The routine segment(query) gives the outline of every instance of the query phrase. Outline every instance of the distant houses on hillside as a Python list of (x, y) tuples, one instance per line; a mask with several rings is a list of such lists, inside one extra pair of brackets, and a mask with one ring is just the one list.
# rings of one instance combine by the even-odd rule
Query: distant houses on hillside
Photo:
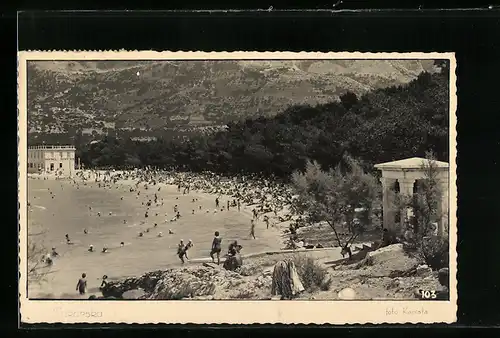
[(131, 137), (131, 140), (137, 142), (147, 142), (156, 141), (157, 139), (157, 137), (153, 136), (139, 136), (137, 137)]

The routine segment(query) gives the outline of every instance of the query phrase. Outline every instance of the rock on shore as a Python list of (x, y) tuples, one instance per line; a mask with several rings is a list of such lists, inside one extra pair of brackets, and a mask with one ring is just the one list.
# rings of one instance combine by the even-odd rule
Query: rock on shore
[[(331, 291), (336, 292), (341, 292), (343, 288), (348, 287), (354, 290), (356, 294), (356, 299), (385, 299), (389, 298), (402, 299), (414, 299), (416, 290), (420, 289), (429, 290), (440, 290), (443, 288), (438, 281), (438, 271), (433, 271), (427, 266), (422, 264), (416, 259), (405, 254), (402, 244), (394, 244), (368, 253), (366, 257), (360, 262), (348, 265), (342, 265), (335, 267), (331, 274), (332, 282), (334, 286)], [(328, 297), (328, 295), (323, 295), (323, 297)]]
[(115, 282), (111, 282), (101, 290), (104, 297), (124, 298), (124, 294), (132, 290), (143, 290), (142, 294), (137, 299), (171, 300), (188, 298), (197, 299), (241, 299), (245, 298), (260, 299), (268, 298), (271, 282), (271, 275), (267, 272), (263, 272), (256, 276), (249, 277), (217, 267), (215, 268), (204, 265), (153, 271), (136, 278), (134, 277)]

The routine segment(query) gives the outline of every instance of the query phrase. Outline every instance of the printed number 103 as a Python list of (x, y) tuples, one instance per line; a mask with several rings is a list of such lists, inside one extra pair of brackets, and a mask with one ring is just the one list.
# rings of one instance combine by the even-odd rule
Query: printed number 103
[(419, 290), (422, 299), (436, 299), (437, 296), (435, 291), (433, 290)]

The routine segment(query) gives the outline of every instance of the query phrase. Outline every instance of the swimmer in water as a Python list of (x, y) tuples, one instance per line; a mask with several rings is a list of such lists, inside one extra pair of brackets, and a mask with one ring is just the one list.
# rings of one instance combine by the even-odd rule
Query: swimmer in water
[(123, 220), (123, 224), (126, 224), (127, 222), (127, 220)]
[(143, 237), (143, 232), (140, 232), (138, 236), (141, 237)]
[(147, 233), (149, 233), (150, 229), (148, 228), (144, 231)]
[(110, 210), (109, 215), (112, 215), (112, 212)]
[(101, 213), (99, 212), (97, 214), (99, 218), (101, 215)]
[(192, 212), (193, 216), (195, 214), (195, 210), (193, 208)]
[(88, 234), (88, 232), (86, 228), (83, 230), (84, 234)]
[(56, 252), (56, 248), (54, 246), (52, 249), (51, 255), (52, 257), (56, 257), (60, 255)]
[(103, 247), (102, 252), (103, 253), (108, 253), (108, 248), (107, 247)]
[(174, 233), (170, 228), (168, 233), (170, 234), (174, 234)]
[(162, 237), (163, 236), (161, 231), (160, 233), (159, 231), (158, 236), (158, 237)]
[(45, 260), (44, 260), (47, 265), (51, 266), (53, 263), (53, 261), (50, 255), (51, 254), (47, 254)]
[(123, 242), (124, 241), (120, 242), (120, 246), (122, 247), (126, 244)]
[(94, 249), (93, 245), (90, 245), (88, 251), (89, 252), (94, 252), (94, 250), (93, 247)]

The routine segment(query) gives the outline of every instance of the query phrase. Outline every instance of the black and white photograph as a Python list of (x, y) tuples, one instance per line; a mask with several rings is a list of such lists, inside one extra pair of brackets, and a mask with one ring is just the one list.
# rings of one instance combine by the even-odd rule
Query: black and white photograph
[[(382, 54), (344, 53), (164, 53), (120, 52), (83, 57), (84, 53), (25, 52), (20, 62), (19, 153), (20, 195), (20, 289), (25, 303), (49, 305), (54, 301), (98, 309), (103, 303), (117, 308), (154, 301), (157, 309), (173, 300), (201, 306), (226, 300), (231, 307), (250, 302), (255, 310), (260, 304), (293, 308), (294, 304), (348, 304), (357, 301), (360, 317), (365, 306), (379, 306), (381, 322), (390, 322), (390, 310), (398, 322), (442, 322), (456, 315), (456, 200), (455, 61), (452, 53), (388, 53)], [(413, 311), (413, 317), (397, 317)]]

